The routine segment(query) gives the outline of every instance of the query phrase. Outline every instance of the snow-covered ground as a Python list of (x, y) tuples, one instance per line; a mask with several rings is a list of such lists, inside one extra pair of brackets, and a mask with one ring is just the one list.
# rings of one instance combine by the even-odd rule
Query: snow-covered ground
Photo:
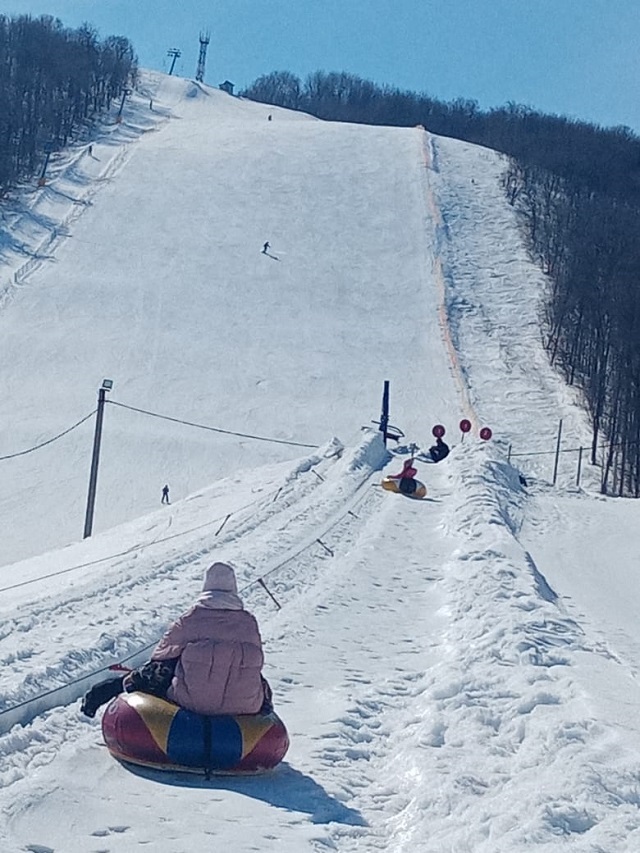
[[(226, 850), (451, 853), (513, 853), (567, 850), (594, 853), (640, 850), (640, 768), (637, 503), (598, 495), (598, 472), (585, 464), (577, 487), (577, 447), (588, 445), (588, 424), (574, 395), (547, 366), (537, 319), (544, 280), (530, 262), (499, 183), (504, 161), (495, 153), (424, 131), (336, 124), (238, 99), (189, 81), (148, 74), (117, 123), (54, 161), (46, 188), (21, 191), (3, 203), (0, 236), (0, 455), (0, 459), (3, 544), (0, 562), (0, 849), (5, 853), (115, 853), (146, 848), (161, 853)], [(197, 595), (205, 567), (218, 558), (234, 562), (246, 605), (258, 616), (278, 711), (289, 729), (292, 745), (283, 765), (264, 777), (212, 779), (133, 770), (115, 762), (103, 747), (99, 723), (80, 716), (78, 698), (114, 661), (142, 661), (165, 627)], [(438, 466), (418, 458), (428, 498), (414, 501), (380, 490), (380, 477), (398, 469), (411, 442), (428, 449), (435, 423), (445, 424), (453, 453)], [(93, 538), (81, 540), (94, 418), (29, 454), (91, 413), (102, 378), (115, 381), (106, 409)], [(406, 444), (385, 448), (375, 427), (385, 378), (391, 382), (391, 420), (406, 432)], [(553, 486), (555, 442), (561, 419), (563, 453)], [(463, 442), (457, 425), (464, 416), (474, 424)], [(171, 485), (171, 506), (159, 505), (163, 483)], [(494, 431), (489, 443), (477, 437), (483, 425)]]

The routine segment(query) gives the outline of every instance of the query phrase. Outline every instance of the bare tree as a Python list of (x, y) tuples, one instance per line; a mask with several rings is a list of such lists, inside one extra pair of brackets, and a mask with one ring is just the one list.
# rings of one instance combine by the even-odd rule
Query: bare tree
[(67, 144), (72, 136), (84, 123), (108, 109), (113, 99), (119, 97), (123, 90), (135, 82), (137, 62), (132, 46), (126, 38), (112, 36), (100, 43), (96, 32), (86, 24), (77, 30), (66, 29), (58, 19), (48, 16), (35, 19), (28, 16), (8, 17), (0, 14), (0, 195), (17, 182), (37, 172), (48, 153)]

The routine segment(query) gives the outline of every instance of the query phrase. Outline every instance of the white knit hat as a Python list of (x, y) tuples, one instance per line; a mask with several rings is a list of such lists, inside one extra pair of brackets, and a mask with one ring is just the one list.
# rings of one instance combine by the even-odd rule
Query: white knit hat
[(234, 571), (230, 565), (220, 562), (215, 562), (206, 570), (203, 587), (203, 591), (222, 591), (237, 594), (237, 584)]

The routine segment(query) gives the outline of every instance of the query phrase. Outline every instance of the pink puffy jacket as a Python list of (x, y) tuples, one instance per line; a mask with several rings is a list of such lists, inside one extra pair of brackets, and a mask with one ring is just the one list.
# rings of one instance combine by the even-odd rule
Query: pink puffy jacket
[(413, 465), (413, 457), (404, 461), (402, 470), (399, 474), (395, 475), (389, 475), (389, 479), (401, 479), (408, 478), (413, 479), (417, 474), (417, 469)]
[(194, 605), (169, 628), (154, 650), (150, 660), (163, 660), (179, 658), (167, 698), (185, 708), (204, 715), (257, 713), (263, 704), (264, 694), (261, 676), (263, 661), (262, 643), (257, 623), (253, 615), (245, 611), (238, 595), (235, 576), (232, 568), (224, 563), (215, 563), (209, 568), (205, 577), (204, 590)]

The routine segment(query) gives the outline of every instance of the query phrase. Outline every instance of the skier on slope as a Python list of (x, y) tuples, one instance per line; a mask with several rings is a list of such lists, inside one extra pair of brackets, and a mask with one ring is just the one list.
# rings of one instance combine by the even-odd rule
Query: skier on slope
[(418, 470), (414, 467), (414, 457), (411, 457), (403, 463), (402, 471), (398, 474), (389, 476), (389, 479), (398, 479), (398, 488), (401, 493), (409, 495), (414, 494), (417, 488), (417, 483), (415, 479)]
[(140, 691), (164, 698), (198, 714), (211, 715), (269, 713), (272, 709), (270, 686), (261, 674), (263, 663), (262, 642), (255, 617), (245, 610), (237, 592), (237, 585), (233, 567), (217, 561), (206, 572), (202, 592), (192, 607), (171, 625), (154, 650), (148, 663), (124, 676), (109, 679), (91, 688), (82, 701), (81, 712), (93, 718), (99, 707), (122, 692)]

